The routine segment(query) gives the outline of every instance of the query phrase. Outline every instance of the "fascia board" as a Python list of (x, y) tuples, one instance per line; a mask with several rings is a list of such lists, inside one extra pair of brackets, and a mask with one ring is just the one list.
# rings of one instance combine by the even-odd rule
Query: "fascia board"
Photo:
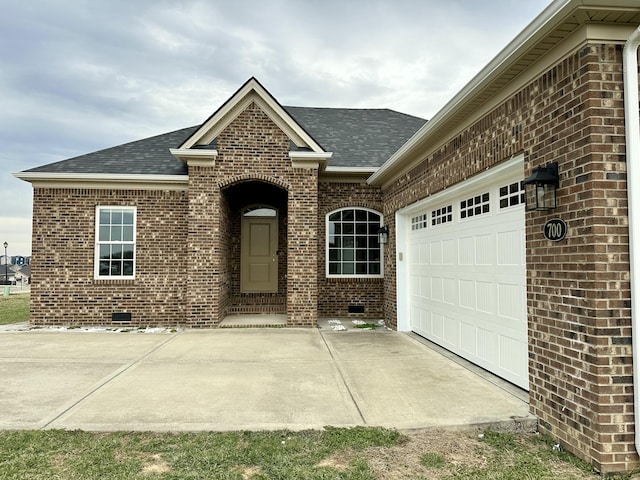
[(320, 182), (331, 183), (364, 183), (372, 173), (378, 170), (379, 167), (355, 167), (333, 166), (327, 166), (320, 177)]
[(332, 173), (347, 174), (351, 173), (356, 174), (363, 174), (367, 173), (372, 174), (379, 170), (379, 167), (357, 167), (335, 166), (328, 166), (325, 170), (326, 173)]
[(333, 156), (333, 152), (309, 152), (301, 151), (303, 152), (289, 151), (289, 157), (293, 159), (300, 159), (302, 160), (307, 159), (328, 160)]
[(24, 181), (32, 183), (34, 187), (83, 188), (92, 188), (105, 189), (109, 188), (130, 189), (162, 189), (183, 190), (187, 188), (189, 179), (187, 175), (157, 175), (135, 174), (101, 174), (79, 173), (47, 172), (17, 172), (12, 175)]

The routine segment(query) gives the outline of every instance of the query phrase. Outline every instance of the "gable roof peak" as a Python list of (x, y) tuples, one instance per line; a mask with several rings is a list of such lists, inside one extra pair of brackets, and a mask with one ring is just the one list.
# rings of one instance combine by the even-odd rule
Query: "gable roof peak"
[(179, 150), (195, 148), (201, 145), (208, 145), (234, 120), (252, 103), (257, 104), (272, 121), (285, 133), (298, 148), (302, 148), (322, 154), (324, 150), (313, 138), (282, 106), (275, 98), (253, 75), (217, 110), (180, 145)]

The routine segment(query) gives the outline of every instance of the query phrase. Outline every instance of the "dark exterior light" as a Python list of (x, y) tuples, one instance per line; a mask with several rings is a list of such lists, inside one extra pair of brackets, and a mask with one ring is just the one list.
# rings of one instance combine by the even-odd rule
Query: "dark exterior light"
[(377, 230), (379, 244), (383, 245), (388, 243), (388, 236), (389, 232), (387, 227), (386, 226), (382, 226)]
[(524, 180), (526, 207), (526, 211), (546, 211), (556, 209), (556, 191), (559, 186), (558, 162), (554, 162), (544, 167), (539, 167), (533, 170), (533, 174)]

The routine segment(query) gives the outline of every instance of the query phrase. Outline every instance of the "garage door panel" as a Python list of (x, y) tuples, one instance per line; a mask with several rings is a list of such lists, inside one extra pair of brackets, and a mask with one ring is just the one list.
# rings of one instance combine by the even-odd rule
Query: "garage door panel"
[(451, 266), (456, 264), (457, 256), (457, 243), (454, 239), (450, 239), (442, 242), (443, 250), (443, 265)]
[(498, 286), (498, 296), (499, 300), (498, 304), (499, 308), (498, 315), (517, 321), (523, 321), (523, 313), (526, 308), (524, 302), (525, 293), (522, 286), (523, 285), (499, 283)]
[(477, 341), (478, 343), (477, 334), (477, 327), (474, 325), (463, 321), (460, 324), (460, 335), (461, 333), (460, 348), (469, 354), (475, 355), (477, 352)]
[(475, 289), (475, 285), (473, 280), (468, 280), (462, 279), (458, 281), (459, 287), (459, 306), (463, 308), (474, 310), (476, 307)]
[(431, 300), (435, 302), (442, 303), (443, 298), (442, 295), (442, 279), (438, 277), (431, 277)]
[(518, 339), (511, 338), (507, 336), (502, 336), (500, 339), (501, 344), (499, 349), (500, 355), (500, 367), (514, 376), (519, 377), (527, 374), (526, 369), (522, 367), (527, 364), (527, 352), (522, 350), (521, 345)]
[(458, 264), (463, 266), (466, 265), (475, 265), (475, 243), (473, 237), (465, 237), (458, 240), (459, 250), (459, 260)]
[(458, 294), (457, 283), (455, 278), (443, 278), (443, 302), (449, 305), (453, 306), (457, 304)]
[(476, 282), (476, 308), (481, 312), (491, 314), (496, 313), (496, 285), (492, 282), (480, 282)]
[[(519, 182), (521, 173), (514, 168), (514, 177), (497, 180), (491, 175), (486, 176), (486, 185), (474, 192), (443, 194), (445, 199), (426, 202), (422, 210), (415, 210), (405, 221), (409, 226), (411, 215), (417, 214), (432, 218), (431, 213), (446, 204), (453, 206), (452, 219), (445, 224), (424, 226), (419, 232), (409, 232), (407, 239), (409, 255), (407, 265), (411, 306), (418, 309), (411, 308), (410, 328), (420, 334), (523, 388), (528, 388), (526, 304), (526, 280), (524, 222), (524, 209), (521, 205), (500, 210), (498, 190), (502, 186)], [(489, 207), (478, 214), (474, 203), (479, 191), (483, 203), (489, 197)], [(466, 218), (461, 217), (463, 201), (466, 206)], [(474, 205), (473, 216), (469, 207), (472, 197)], [(450, 198), (445, 195), (458, 195)]]
[(441, 315), (435, 312), (430, 312), (426, 312), (431, 318), (431, 330), (425, 330), (425, 332), (430, 331), (433, 335), (433, 337), (439, 340), (444, 341), (444, 316)]
[(520, 231), (506, 231), (497, 233), (497, 265), (513, 265), (518, 266), (523, 264), (523, 252), (522, 245), (524, 245), (524, 240)]
[(452, 347), (460, 345), (460, 329), (459, 322), (455, 319), (447, 315), (442, 315), (443, 331), (443, 339), (445, 343), (445, 346)]
[(486, 266), (495, 264), (495, 244), (494, 235), (488, 234), (483, 234), (475, 236), (475, 242), (476, 258), (475, 265), (479, 265)]
[(497, 351), (497, 335), (491, 330), (480, 328), (478, 328), (477, 356), (487, 364), (494, 364)]

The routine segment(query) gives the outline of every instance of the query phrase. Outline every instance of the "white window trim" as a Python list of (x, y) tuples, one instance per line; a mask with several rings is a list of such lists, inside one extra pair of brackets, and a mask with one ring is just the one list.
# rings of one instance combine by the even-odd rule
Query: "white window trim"
[(384, 215), (380, 212), (376, 210), (364, 207), (354, 206), (349, 206), (336, 209), (327, 213), (325, 217), (325, 272), (326, 278), (340, 279), (359, 278), (384, 278), (384, 256), (385, 246), (384, 244), (380, 245), (380, 274), (329, 274), (329, 224), (330, 223), (329, 218), (334, 213), (345, 210), (360, 210), (370, 212), (380, 216), (380, 226), (384, 226)]
[[(98, 205), (95, 209), (94, 236), (94, 280), (131, 280), (135, 279), (136, 275), (137, 256), (136, 252), (137, 248), (137, 207), (126, 205)], [(105, 276), (99, 274), (99, 269), (100, 257), (99, 252), (100, 248), (99, 233), (100, 209), (119, 209), (128, 210), (133, 212), (133, 242), (134, 246), (133, 259), (133, 275)], [(121, 242), (124, 243), (132, 243), (130, 242)]]

